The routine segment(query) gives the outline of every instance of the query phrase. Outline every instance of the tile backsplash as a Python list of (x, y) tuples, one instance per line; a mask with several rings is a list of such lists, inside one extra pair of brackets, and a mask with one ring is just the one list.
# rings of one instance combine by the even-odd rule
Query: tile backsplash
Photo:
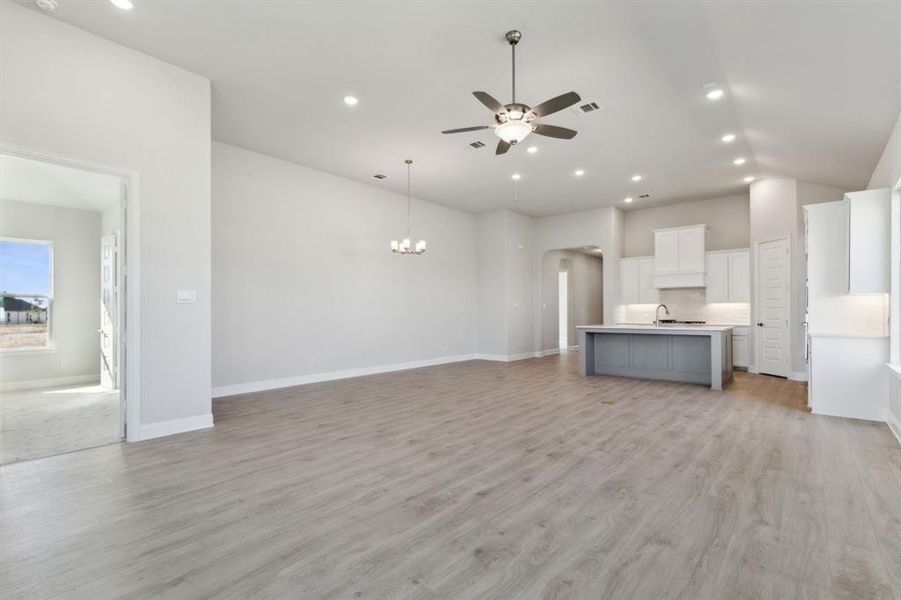
[[(706, 288), (681, 288), (679, 289), (665, 289), (660, 291), (661, 303), (666, 304), (670, 313), (670, 318), (681, 320), (703, 320), (710, 324), (733, 325), (750, 325), (750, 305), (746, 303), (724, 303), (708, 304), (706, 300)], [(649, 323), (654, 321), (654, 315), (655, 307), (650, 305), (626, 305), (622, 307), (619, 321), (623, 323)]]

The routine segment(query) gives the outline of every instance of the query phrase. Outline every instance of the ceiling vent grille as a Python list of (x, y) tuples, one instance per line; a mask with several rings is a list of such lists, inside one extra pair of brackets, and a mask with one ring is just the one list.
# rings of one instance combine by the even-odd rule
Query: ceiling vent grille
[(480, 141), (476, 141), (469, 144), (472, 148), (477, 149), (485, 147), (484, 143)]
[(382, 180), (387, 178), (387, 175), (381, 174), (376, 174), (372, 176), (377, 179)]
[(596, 101), (589, 101), (575, 106), (570, 109), (577, 114), (583, 115), (602, 110), (603, 106)]
[(650, 194), (645, 193), (638, 196), (639, 199), (645, 199), (650, 198)]

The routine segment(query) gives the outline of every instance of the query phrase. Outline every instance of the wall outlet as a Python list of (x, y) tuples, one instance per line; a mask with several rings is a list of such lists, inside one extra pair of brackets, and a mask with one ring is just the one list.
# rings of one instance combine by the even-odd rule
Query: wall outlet
[(60, 368), (62, 369), (66, 369), (68, 366), (68, 361), (64, 359), (60, 361)]
[(177, 290), (177, 294), (176, 297), (177, 303), (188, 303), (193, 304), (197, 302), (197, 294), (196, 290)]
[(317, 358), (315, 357), (310, 357), (309, 359), (309, 363), (311, 366), (316, 364)]

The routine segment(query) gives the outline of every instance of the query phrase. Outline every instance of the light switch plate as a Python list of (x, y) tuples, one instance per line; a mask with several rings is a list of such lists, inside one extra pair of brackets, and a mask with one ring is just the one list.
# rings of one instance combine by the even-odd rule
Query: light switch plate
[(177, 303), (188, 303), (193, 304), (197, 302), (197, 292), (194, 290), (177, 290)]

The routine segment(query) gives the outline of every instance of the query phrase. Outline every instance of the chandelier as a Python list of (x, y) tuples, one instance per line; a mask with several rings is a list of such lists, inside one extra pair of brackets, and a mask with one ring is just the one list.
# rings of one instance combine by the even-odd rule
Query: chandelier
[(413, 246), (412, 241), (411, 230), (411, 201), (410, 184), (412, 159), (406, 159), (405, 163), (407, 167), (407, 236), (401, 240), (392, 240), (390, 244), (392, 252), (399, 254), (412, 255), (422, 255), (426, 250), (426, 240), (418, 240)]

